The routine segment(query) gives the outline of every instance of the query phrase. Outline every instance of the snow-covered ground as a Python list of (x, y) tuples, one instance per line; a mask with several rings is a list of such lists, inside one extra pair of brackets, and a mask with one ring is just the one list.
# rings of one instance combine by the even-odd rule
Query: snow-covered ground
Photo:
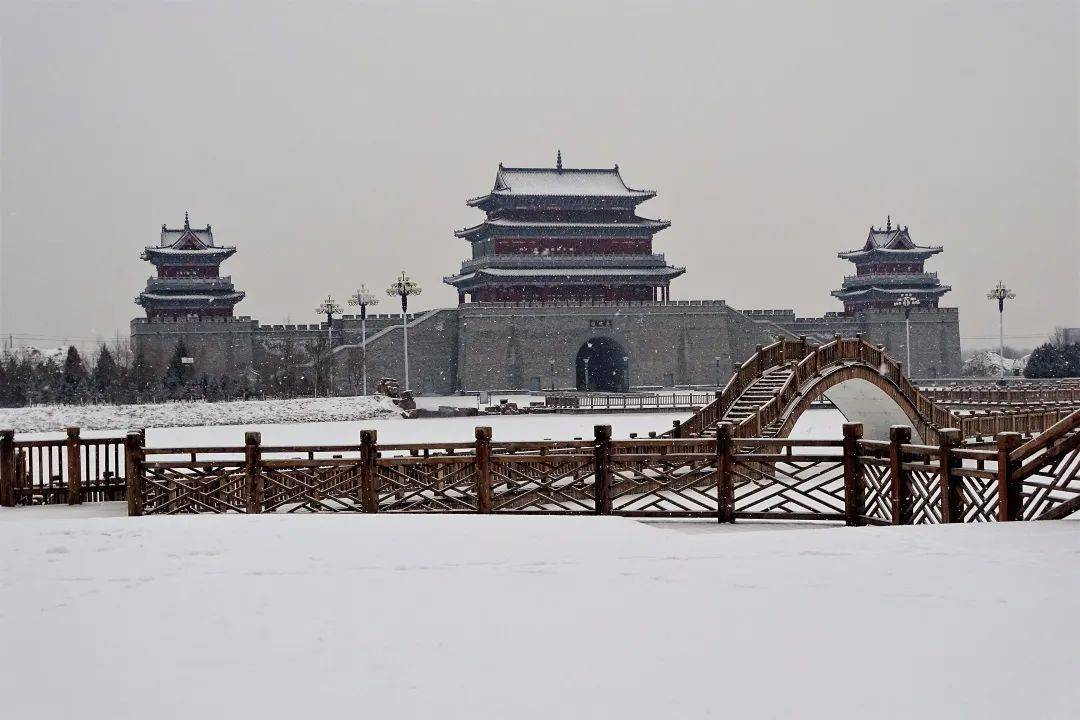
[(80, 517), (123, 508), (103, 505), (0, 511), (0, 717), (25, 719), (258, 717), (267, 720), (360, 715), (383, 718), (797, 718), (1076, 717), (1080, 522), (1057, 522), (890, 528), (821, 527), (740, 532), (764, 524), (646, 523), (621, 518), (485, 516), (312, 516)]
[(298, 398), (293, 399), (210, 402), (201, 401), (119, 405), (102, 404), (92, 405), (41, 405), (18, 408), (0, 408), (0, 428), (13, 429), (17, 432), (50, 432), (73, 426), (88, 430), (118, 430), (157, 427), (310, 422), (374, 418), (400, 415), (400, 411), (388, 398), (381, 396), (364, 397)]
[[(592, 438), (594, 425), (611, 424), (614, 438), (627, 438), (633, 432), (644, 438), (650, 431), (663, 432), (670, 429), (674, 420), (685, 420), (690, 414), (685, 412), (549, 414), (444, 418), (406, 419), (393, 412), (374, 417), (328, 421), (291, 422), (267, 420), (237, 421), (233, 424), (183, 425), (168, 410), (193, 405), (213, 408), (225, 403), (179, 403), (146, 407), (158, 408), (161, 413), (157, 423), (106, 425), (104, 430), (84, 432), (86, 436), (116, 435), (131, 427), (147, 427), (147, 443), (149, 447), (236, 445), (242, 444), (244, 432), (250, 430), (261, 431), (263, 444), (286, 445), (357, 443), (361, 429), (376, 429), (381, 442), (456, 442), (473, 440), (476, 426), (491, 426), (495, 439), (507, 441)], [(792, 438), (840, 438), (843, 415), (832, 409), (815, 409), (805, 412), (792, 431)], [(19, 439), (39, 439), (63, 437), (62, 431), (46, 432), (19, 432)], [(0, 427), (6, 427), (3, 414), (0, 410)], [(297, 403), (310, 401), (291, 400), (279, 402)], [(65, 427), (62, 423), (50, 427)]]

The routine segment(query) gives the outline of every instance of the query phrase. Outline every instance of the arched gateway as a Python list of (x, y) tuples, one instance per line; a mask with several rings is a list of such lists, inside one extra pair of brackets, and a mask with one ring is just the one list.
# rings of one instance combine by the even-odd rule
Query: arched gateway
[(595, 337), (586, 341), (579, 350), (576, 357), (576, 386), (578, 390), (605, 392), (627, 392), (629, 387), (628, 366), (628, 355), (620, 343), (608, 337)]

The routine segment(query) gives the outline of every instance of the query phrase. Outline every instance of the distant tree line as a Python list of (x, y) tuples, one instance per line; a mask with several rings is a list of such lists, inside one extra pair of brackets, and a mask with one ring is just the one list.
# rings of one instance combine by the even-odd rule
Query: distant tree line
[(1024, 371), (1025, 378), (1080, 378), (1080, 343), (1067, 344), (1060, 341), (1055, 342), (1056, 338), (1038, 347), (1031, 353)]
[(285, 398), (326, 393), (329, 389), (329, 362), (324, 340), (301, 349), (291, 340), (263, 356), (254, 372), (241, 377), (200, 375), (185, 360), (189, 355), (183, 341), (178, 342), (165, 367), (161, 369), (151, 367), (141, 352), (132, 353), (119, 347), (111, 350), (104, 343), (91, 359), (85, 360), (74, 346), (68, 347), (62, 363), (55, 357), (31, 350), (8, 351), (0, 354), (0, 407), (17, 407), (35, 404), (145, 403), (172, 400), (203, 400), (214, 401), (270, 397)]

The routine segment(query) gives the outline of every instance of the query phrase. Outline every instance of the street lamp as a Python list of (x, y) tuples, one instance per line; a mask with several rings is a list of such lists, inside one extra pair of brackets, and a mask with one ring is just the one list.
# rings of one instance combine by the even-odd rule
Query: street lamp
[[(333, 299), (329, 294), (324, 301), (317, 307), (315, 311), (320, 314), (325, 314), (327, 318), (328, 331), (327, 340), (327, 355), (328, 359), (332, 346), (332, 325), (333, 315), (341, 313), (341, 308)], [(327, 395), (332, 394), (333, 390), (333, 365), (332, 361), (328, 363), (328, 369), (330, 374), (329, 383), (330, 390)], [(317, 385), (316, 387), (316, 396), (317, 394)]]
[(409, 391), (410, 387), (409, 374), (407, 319), (407, 304), (409, 295), (418, 295), (422, 292), (420, 285), (411, 280), (403, 270), (401, 275), (386, 291), (389, 296), (399, 296), (401, 301), (405, 379), (405, 391)]
[(909, 293), (905, 293), (893, 303), (895, 307), (900, 308), (904, 311), (905, 319), (906, 341), (906, 365), (908, 376), (911, 377), (913, 372), (911, 364), (910, 316), (912, 309), (919, 305), (919, 299)]
[(1003, 313), (1005, 300), (1010, 300), (1016, 297), (1015, 293), (1006, 287), (1001, 280), (991, 292), (987, 294), (987, 299), (997, 300), (999, 312), (999, 348), (1001, 363), (1002, 379), (1004, 379), (1006, 374), (1004, 353)]
[(372, 306), (378, 304), (378, 299), (366, 289), (366, 286), (362, 284), (358, 290), (348, 300), (349, 305), (356, 306), (360, 308), (362, 338), (362, 391), (365, 396), (368, 394), (367, 387), (366, 360), (366, 318), (368, 306)]

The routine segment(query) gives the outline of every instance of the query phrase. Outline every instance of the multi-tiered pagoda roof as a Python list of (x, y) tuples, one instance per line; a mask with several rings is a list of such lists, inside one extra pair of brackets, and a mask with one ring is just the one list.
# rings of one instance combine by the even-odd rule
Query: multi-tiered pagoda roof
[(230, 277), (219, 275), (219, 265), (237, 250), (233, 246), (215, 246), (212, 230), (209, 224), (204, 228), (192, 228), (186, 212), (183, 228), (171, 229), (162, 224), (159, 246), (147, 246), (140, 257), (156, 266), (157, 276), (148, 279), (146, 288), (134, 301), (145, 308), (148, 317), (170, 317), (174, 318), (220, 316), (232, 316), (234, 306), (245, 297), (245, 293), (235, 290)]
[(906, 226), (893, 228), (890, 217), (885, 228), (871, 227), (866, 241), (861, 249), (838, 253), (838, 257), (852, 262), (856, 268), (856, 275), (845, 277), (841, 288), (831, 294), (844, 302), (846, 313), (853, 313), (872, 308), (893, 308), (903, 295), (912, 295), (922, 307), (936, 308), (940, 297), (952, 288), (940, 283), (937, 273), (924, 272), (924, 261), (943, 250), (941, 246), (920, 246), (914, 243)]
[(513, 168), (500, 165), (490, 193), (466, 202), (486, 212), (485, 222), (454, 233), (472, 244), (472, 258), (463, 263), (459, 274), (443, 279), (457, 288), (462, 302), (469, 296), (475, 301), (637, 300), (644, 301), (666, 298), (670, 281), (685, 270), (667, 265), (663, 255), (652, 253), (652, 235), (670, 226), (670, 222), (637, 216), (637, 205), (655, 196), (655, 191), (629, 188), (617, 168), (563, 168), (560, 152), (554, 168)]

